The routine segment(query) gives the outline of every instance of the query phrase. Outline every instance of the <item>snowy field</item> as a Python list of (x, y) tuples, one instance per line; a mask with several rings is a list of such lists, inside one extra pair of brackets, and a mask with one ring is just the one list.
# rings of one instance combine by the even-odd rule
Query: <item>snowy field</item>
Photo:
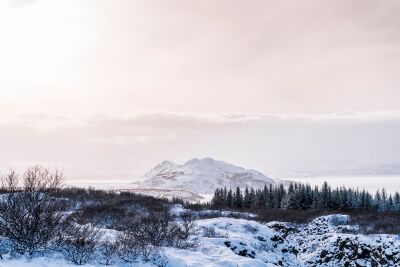
[[(245, 219), (219, 218), (197, 220), (197, 234), (191, 238), (198, 241), (195, 248), (186, 250), (171, 248), (164, 248), (163, 254), (168, 262), (165, 266), (178, 267), (211, 267), (215, 266), (238, 267), (285, 266), (289, 267), (304, 266), (400, 266), (400, 237), (391, 235), (375, 235), (367, 236), (355, 234), (357, 227), (348, 225), (349, 218), (344, 215), (331, 215), (317, 218), (307, 225), (294, 225), (286, 223), (274, 222), (264, 224)], [(48, 257), (9, 259), (7, 255), (0, 262), (0, 267), (53, 267), (76, 266), (64, 260), (61, 255), (54, 254)], [(129, 264), (120, 262), (111, 266), (125, 267), (130, 266), (156, 266), (149, 263), (143, 263)], [(91, 264), (82, 265), (86, 267), (104, 266), (94, 260)], [(179, 206), (172, 210), (177, 214), (182, 210)]]

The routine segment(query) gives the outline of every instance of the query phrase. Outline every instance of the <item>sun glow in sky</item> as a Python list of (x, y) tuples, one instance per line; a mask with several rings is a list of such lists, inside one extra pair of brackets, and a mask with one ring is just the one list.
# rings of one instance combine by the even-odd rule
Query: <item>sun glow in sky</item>
[(291, 173), (305, 169), (314, 170), (326, 165), (329, 170), (338, 162), (348, 168), (364, 169), (374, 163), (385, 169), (400, 170), (397, 151), (400, 145), (395, 135), (399, 133), (400, 85), (400, 1), (382, 1), (319, 1), (315, 0), (299, 1), (192, 1), (64, 0), (0, 0), (0, 166), (21, 165), (40, 163), (68, 168), (74, 178), (101, 174), (107, 177), (126, 177), (145, 171), (159, 160), (167, 159), (183, 161), (195, 156), (211, 156), (282, 176), (282, 169)]

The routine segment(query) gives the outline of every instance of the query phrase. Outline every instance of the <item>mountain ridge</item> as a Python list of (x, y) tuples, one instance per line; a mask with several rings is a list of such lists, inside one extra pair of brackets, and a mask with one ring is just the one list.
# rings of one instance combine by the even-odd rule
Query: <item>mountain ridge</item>
[(148, 172), (142, 176), (139, 183), (139, 187), (146, 188), (181, 190), (186, 190), (198, 194), (213, 194), (216, 188), (221, 187), (234, 188), (238, 187), (243, 188), (247, 186), (257, 188), (270, 184), (276, 185), (282, 182), (271, 178), (255, 170), (243, 168), (223, 161), (217, 160), (208, 157), (206, 158), (194, 158), (181, 165), (171, 161), (166, 160), (157, 165)]

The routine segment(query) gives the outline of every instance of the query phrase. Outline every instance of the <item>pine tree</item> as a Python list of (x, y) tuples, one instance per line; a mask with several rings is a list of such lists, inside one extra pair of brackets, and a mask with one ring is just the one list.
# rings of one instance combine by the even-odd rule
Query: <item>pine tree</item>
[(400, 211), (400, 196), (399, 192), (396, 192), (394, 198), (394, 208), (396, 211)]
[(375, 197), (374, 204), (375, 210), (381, 211), (382, 203), (381, 195), (379, 190), (378, 189), (375, 195)]
[(390, 193), (387, 203), (387, 210), (392, 211), (394, 211), (394, 201), (391, 194)]
[(251, 206), (251, 199), (250, 195), (249, 188), (246, 186), (245, 190), (244, 195), (243, 207), (248, 208), (252, 207)]
[(324, 182), (322, 187), (321, 189), (322, 207), (323, 209), (329, 208), (329, 207), (331, 203), (331, 189), (327, 182)]
[(233, 206), (233, 196), (232, 189), (231, 189), (227, 192), (227, 196), (226, 205), (230, 208), (234, 207)]
[(242, 193), (239, 187), (237, 187), (236, 190), (235, 196), (234, 207), (238, 208), (242, 208), (243, 206), (243, 198)]

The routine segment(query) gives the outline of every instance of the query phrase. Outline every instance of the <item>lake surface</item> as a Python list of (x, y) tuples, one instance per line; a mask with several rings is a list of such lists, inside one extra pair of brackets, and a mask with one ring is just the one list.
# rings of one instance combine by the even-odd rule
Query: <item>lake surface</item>
[(331, 177), (325, 176), (327, 177), (299, 177), (285, 178), (285, 179), (299, 182), (308, 183), (311, 185), (316, 185), (321, 186), (325, 180), (327, 182), (334, 187), (345, 185), (347, 187), (363, 189), (367, 190), (371, 193), (375, 193), (377, 189), (385, 188), (388, 193), (400, 192), (400, 176), (345, 176)]
[(83, 179), (79, 180), (67, 180), (65, 181), (65, 185), (69, 187), (80, 187), (87, 188), (92, 187), (96, 189), (107, 190), (113, 190), (124, 189), (133, 187), (133, 180), (131, 179), (91, 179), (93, 180), (87, 179)]

